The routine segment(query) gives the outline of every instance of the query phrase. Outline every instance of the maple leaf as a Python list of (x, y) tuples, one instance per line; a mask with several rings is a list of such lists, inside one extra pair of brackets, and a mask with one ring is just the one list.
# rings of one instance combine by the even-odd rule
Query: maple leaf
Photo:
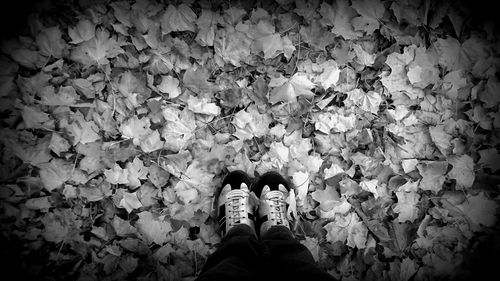
[(372, 91), (370, 91), (366, 93), (364, 92), (360, 89), (353, 89), (355, 90), (349, 92), (348, 95), (348, 99), (365, 111), (372, 112), (370, 113), (377, 114), (379, 110), (379, 106), (382, 101), (382, 99), (379, 93)]
[(24, 105), (22, 111), (22, 115), (25, 126), (25, 128), (29, 129), (30, 128), (49, 128), (49, 129), (54, 127), (54, 120), (51, 119), (48, 114), (44, 112), (40, 109), (37, 107), (32, 106), (28, 106)]
[(59, 156), (60, 156), (60, 153), (68, 151), (68, 150), (71, 146), (67, 140), (63, 138), (60, 134), (57, 133), (53, 133), (51, 137), (50, 142), (49, 148), (55, 153)]
[(366, 66), (370, 66), (374, 64), (376, 58), (376, 54), (371, 54), (367, 52), (363, 49), (363, 47), (358, 44), (352, 44), (352, 50), (354, 53), (356, 62), (357, 62), (362, 65)]
[(326, 179), (331, 178), (339, 174), (341, 174), (345, 172), (345, 170), (337, 164), (336, 163), (332, 163), (330, 167), (325, 169), (324, 172), (325, 177)]
[(112, 184), (127, 184), (128, 182), (128, 170), (126, 169), (122, 169), (119, 165), (115, 163), (112, 168), (113, 169), (107, 169), (103, 172), (106, 177), (106, 181)]
[(318, 114), (313, 115), (315, 123), (315, 128), (320, 131), (325, 132), (323, 133), (329, 134), (332, 129), (335, 132), (346, 132), (354, 128), (356, 122), (356, 118), (354, 114), (348, 114), (344, 115), (340, 109), (338, 113), (330, 112), (322, 112)]
[(448, 156), (447, 161), (454, 167), (448, 172), (447, 176), (452, 179), (455, 179), (459, 188), (466, 189), (472, 187), (475, 179), (474, 166), (474, 160), (470, 156), (466, 155), (456, 156), (458, 155), (453, 155), (449, 157)]
[(115, 231), (116, 235), (123, 237), (134, 236), (138, 234), (137, 229), (130, 224), (128, 220), (124, 220), (120, 218), (121, 217), (115, 215), (113, 218), (112, 223), (113, 228)]
[(333, 6), (326, 3), (322, 3), (320, 11), (323, 17), (322, 23), (327, 26), (334, 26), (331, 30), (332, 33), (337, 34), (341, 36), (345, 39), (355, 39), (362, 36), (362, 33), (355, 31), (351, 23), (351, 22), (357, 15), (356, 11), (350, 6), (347, 0), (339, 0), (334, 3)]
[(445, 131), (444, 125), (436, 125), (438, 126), (433, 126), (429, 127), (429, 132), (432, 140), (441, 153), (445, 156), (447, 156), (452, 153), (451, 148), (451, 140), (453, 137), (447, 133)]
[(160, 192), (160, 190), (155, 188), (152, 184), (146, 183), (141, 186), (138, 192), (138, 197), (143, 206), (146, 207), (152, 206), (157, 203), (157, 199)]
[(156, 164), (152, 164), (148, 169), (148, 178), (155, 187), (160, 188), (161, 188), (167, 184), (170, 174), (170, 173)]
[(334, 42), (335, 36), (325, 28), (324, 29), (316, 19), (309, 26), (305, 27), (302, 26), (300, 30), (300, 35), (306, 43), (320, 50), (325, 50), (326, 46)]
[(296, 102), (298, 96), (304, 96), (309, 98), (314, 96), (314, 93), (310, 90), (316, 85), (307, 78), (306, 73), (295, 73), (288, 81), (272, 90), (270, 94), (269, 101), (272, 104), (274, 104), (281, 101), (286, 102)]
[(169, 98), (175, 98), (181, 94), (181, 90), (179, 86), (179, 80), (171, 76), (166, 75), (168, 76), (162, 76), (162, 78), (161, 82), (157, 87), (160, 92), (169, 94)]
[(486, 115), (486, 110), (481, 106), (477, 104), (471, 109), (464, 113), (469, 116), (470, 119), (476, 123), (482, 128), (486, 130), (491, 130), (492, 126), (492, 121), (489, 116)]
[(306, 238), (307, 239), (299, 241), (305, 246), (306, 246), (311, 253), (315, 261), (319, 261), (319, 254), (320, 246), (317, 239), (313, 237), (307, 237), (306, 235)]
[(324, 190), (317, 190), (311, 193), (312, 198), (316, 201), (320, 203), (319, 208), (320, 218), (334, 218), (336, 214), (346, 214), (351, 208), (351, 204), (347, 202), (347, 198), (341, 198), (336, 190), (328, 184)]
[(160, 134), (157, 129), (152, 131), (146, 136), (142, 137), (140, 140), (139, 146), (141, 147), (142, 151), (148, 153), (162, 149), (164, 145), (164, 140), (163, 142), (160, 138)]
[(289, 147), (291, 157), (297, 159), (301, 158), (306, 155), (308, 155), (308, 151), (312, 150), (312, 145), (310, 139), (304, 138), (303, 139), (302, 134), (300, 130), (295, 130), (297, 131), (294, 131), (290, 134), (284, 136), (283, 141), (284, 144)]
[(409, 221), (413, 223), (418, 216), (418, 209), (416, 205), (419, 202), (420, 196), (419, 194), (413, 191), (412, 192), (408, 192), (401, 190), (395, 191), (398, 201), (394, 206), (394, 211), (399, 214), (398, 218), (397, 218), (399, 222), (403, 223)]
[(127, 27), (131, 27), (132, 25), (131, 20), (131, 16), (130, 5), (128, 2), (124, 1), (117, 1), (119, 2), (114, 2), (109, 5), (113, 8), (115, 17), (117, 18), (120, 23)]
[(124, 122), (120, 125), (119, 130), (122, 135), (122, 137), (128, 139), (132, 139), (135, 145), (139, 145), (142, 139), (148, 136), (152, 132), (150, 128), (150, 119), (146, 117), (139, 119), (136, 115)]
[(337, 64), (334, 60), (328, 60), (318, 66), (322, 69), (322, 73), (315, 77), (314, 82), (317, 83), (319, 82), (323, 89), (327, 89), (332, 86), (336, 86), (340, 76), (340, 70)]
[(140, 75), (135, 72), (125, 71), (120, 75), (113, 80), (112, 84), (117, 88), (121, 95), (127, 98), (127, 101), (131, 104), (126, 107), (132, 108), (136, 108), (141, 104), (149, 97), (151, 93), (151, 89), (148, 88), (145, 81), (144, 76)]
[(263, 114), (259, 113), (257, 106), (251, 105), (245, 110), (238, 111), (234, 116), (232, 122), (237, 130), (233, 134), (241, 140), (250, 139), (254, 137), (260, 137), (266, 135), (269, 131), (269, 126), (271, 119), (269, 115), (265, 113)]
[(235, 25), (247, 14), (245, 10), (239, 7), (231, 7), (228, 9), (224, 10), (224, 14), (223, 17), (227, 24), (231, 26), (233, 26)]
[(90, 21), (86, 19), (82, 19), (84, 20), (80, 20), (76, 26), (72, 28), (73, 27), (68, 27), (68, 34), (71, 38), (72, 39), (71, 43), (74, 44), (78, 44), (89, 40), (95, 37), (95, 24)]
[(462, 46), (458, 40), (452, 37), (447, 37), (446, 39), (438, 38), (434, 43), (438, 56), (439, 64), (446, 68), (448, 70), (452, 71), (454, 70), (467, 69), (470, 67), (468, 62), (468, 58), (466, 54), (462, 49)]
[(435, 192), (440, 191), (445, 180), (444, 174), (447, 172), (448, 163), (443, 161), (422, 161), (416, 166), (422, 178), (418, 187), (424, 190), (431, 190)]
[(403, 54), (395, 53), (390, 54), (387, 58), (386, 63), (391, 69), (390, 75), (383, 75), (381, 79), (382, 84), (388, 89), (390, 93), (400, 91), (402, 91), (412, 99), (423, 97), (423, 91), (419, 88), (414, 87), (409, 83), (407, 73), (406, 67), (409, 63), (413, 61), (415, 56), (415, 45), (410, 47), (405, 47)]
[(183, 85), (194, 92), (200, 94), (210, 93), (217, 90), (218, 88), (217, 86), (207, 81), (209, 74), (205, 68), (191, 68), (187, 69), (183, 77)]
[(79, 98), (75, 90), (72, 86), (63, 86), (59, 88), (57, 93), (55, 93), (55, 88), (52, 86), (47, 86), (42, 89), (40, 93), (41, 99), (41, 103), (45, 105), (54, 106), (75, 106), (76, 102)]
[(296, 198), (298, 202), (297, 206), (302, 207), (306, 205), (307, 195), (309, 188), (309, 186), (310, 176), (308, 172), (304, 172), (298, 171), (299, 172), (294, 172), (292, 176), (292, 183), (294, 184), (296, 191)]
[(43, 30), (39, 33), (36, 39), (41, 54), (47, 56), (51, 56), (55, 58), (61, 58), (63, 55), (66, 48), (66, 44), (62, 38), (62, 33), (59, 27), (55, 26), (56, 27), (50, 27)]
[(257, 53), (262, 51), (264, 55), (264, 59), (270, 59), (283, 52), (283, 42), (279, 33), (275, 33), (275, 29), (271, 22), (267, 20), (260, 20), (256, 26), (252, 34), (250, 35), (254, 41), (252, 44), (252, 48), (255, 49), (256, 54)]
[(250, 51), (252, 42), (252, 39), (247, 36), (243, 33), (237, 30), (220, 29), (216, 33), (216, 37), (214, 41), (214, 45), (215, 53), (224, 61), (232, 64), (237, 67), (241, 67), (241, 61), (247, 61), (247, 59), (250, 55)]
[(136, 209), (143, 207), (142, 203), (139, 200), (137, 196), (137, 192), (130, 193), (128, 192), (123, 192), (123, 197), (120, 201), (119, 203), (119, 207), (125, 208), (127, 211), (129, 213)]
[(360, 182), (360, 186), (362, 189), (372, 193), (376, 200), (379, 196), (379, 194), (377, 189), (378, 181), (377, 179), (372, 179), (374, 180), (362, 180), (364, 181)]
[(196, 14), (186, 4), (182, 4), (176, 7), (171, 4), (167, 7), (165, 12), (162, 16), (160, 21), (163, 34), (168, 34), (173, 31), (195, 31), (195, 22), (197, 18)]
[(72, 165), (71, 165), (63, 160), (59, 159), (52, 159), (49, 163), (45, 163), (40, 165), (40, 178), (44, 188), (48, 190), (49, 192), (53, 190), (61, 187), (63, 183), (64, 183), (71, 178), (72, 169)]
[(84, 144), (93, 142), (102, 139), (99, 135), (99, 129), (96, 124), (92, 121), (86, 121), (83, 116), (83, 114), (78, 110), (73, 116), (72, 121), (69, 125), (62, 121), (61, 127), (66, 129), (68, 133), (72, 138), (73, 145), (80, 143)]
[(135, 226), (139, 232), (143, 235), (143, 237), (149, 244), (154, 243), (158, 245), (162, 245), (169, 241), (168, 233), (172, 231), (171, 224), (161, 216), (159, 217), (154, 216), (151, 212), (147, 211), (142, 212), (137, 214), (139, 218), (136, 223)]
[(71, 209), (55, 209), (54, 211), (46, 214), (41, 218), (41, 222), (43, 223), (44, 227), (42, 234), (44, 239), (50, 242), (59, 243), (64, 241), (68, 241), (72, 240), (70, 233), (76, 228), (79, 228), (76, 217)]
[(500, 98), (497, 94), (500, 90), (500, 84), (499, 80), (495, 77), (490, 77), (487, 82), (484, 90), (479, 93), (478, 96), (480, 101), (484, 102), (484, 106), (487, 108), (493, 107), (500, 103)]
[(147, 178), (148, 170), (140, 159), (136, 157), (132, 162), (128, 162), (126, 166), (126, 170), (128, 171), (127, 176), (128, 181), (127, 185), (135, 189), (136, 188), (140, 186), (141, 184), (139, 180), (141, 179), (145, 179)]
[(477, 225), (482, 225), (491, 227), (495, 225), (497, 219), (495, 215), (498, 208), (498, 204), (494, 201), (489, 199), (485, 196), (484, 192), (480, 192), (477, 196), (468, 195), (466, 200), (461, 204), (456, 207), (462, 211), (471, 222)]
[(215, 103), (211, 103), (209, 99), (207, 98), (203, 98), (197, 97), (190, 95), (187, 100), (188, 105), (188, 109), (189, 109), (195, 113), (210, 115), (219, 115), (221, 111), (221, 110)]
[(380, 27), (379, 20), (382, 18), (385, 11), (385, 8), (382, 2), (378, 0), (373, 1), (371, 0), (357, 0), (352, 2), (352, 6), (361, 16), (352, 19), (352, 23), (356, 30), (360, 30), (364, 31), (368, 34), (371, 34)]
[(102, 181), (100, 180), (99, 182), (93, 181), (91, 181), (89, 185), (84, 186), (80, 186), (78, 189), (79, 197), (84, 198), (90, 202), (95, 202), (103, 199), (112, 195), (113, 190), (111, 188), (111, 184), (110, 184), (106, 181)]
[(163, 107), (162, 112), (163, 116), (167, 122), (162, 131), (161, 136), (165, 139), (165, 143), (164, 147), (171, 150), (176, 152), (179, 151), (188, 144), (189, 139), (194, 136), (194, 131), (196, 127), (195, 120), (193, 112), (187, 109), (180, 111), (179, 109), (172, 107)]
[(30, 209), (31, 210), (41, 210), (45, 212), (49, 211), (48, 210), (52, 205), (49, 201), (49, 196), (45, 196), (41, 197), (28, 199), (25, 203), (26, 208)]
[(327, 232), (326, 236), (327, 240), (333, 243), (337, 241), (344, 242), (347, 240), (347, 245), (351, 247), (365, 248), (367, 239), (368, 230), (364, 224), (359, 219), (358, 215), (352, 212), (344, 216), (336, 215), (334, 221), (327, 224), (323, 227)]
[(188, 166), (185, 172), (181, 176), (180, 181), (176, 184), (174, 188), (176, 193), (185, 204), (192, 202), (200, 202), (201, 198), (197, 195), (200, 194), (204, 197), (212, 194), (212, 179), (214, 175), (210, 173), (203, 168), (199, 161), (195, 160)]
[(491, 169), (494, 172), (500, 170), (500, 155), (496, 149), (494, 148), (491, 148), (487, 149), (479, 150), (478, 152), (480, 156), (479, 162), (477, 163), (483, 167)]
[(280, 168), (280, 169), (289, 162), (289, 148), (286, 146), (281, 142), (272, 142), (270, 146), (268, 154), (272, 162), (276, 163), (276, 166)]
[(408, 66), (408, 71), (407, 75), (409, 80), (411, 84), (422, 89), (430, 85), (436, 84), (439, 80), (439, 69), (437, 68), (438, 58), (436, 52), (429, 50), (424, 47), (420, 47), (415, 50), (415, 59)]
[(316, 10), (317, 10), (319, 3), (319, 1), (295, 1), (296, 7), (293, 11), (298, 15), (303, 17), (306, 21), (309, 21), (318, 17)]
[[(467, 81), (462, 70), (457, 70), (455, 71), (450, 72), (443, 78), (443, 82), (442, 87), (445, 94), (448, 98), (453, 99), (457, 99), (459, 96), (459, 90), (464, 87), (468, 85)], [(459, 97), (462, 99), (467, 99), (467, 97)]]
[(196, 23), (199, 29), (195, 39), (201, 46), (213, 46), (215, 35), (215, 31), (216, 25), (219, 20), (219, 14), (207, 9), (203, 9), (200, 16), (197, 20)]
[(71, 56), (73, 60), (78, 61), (88, 66), (95, 64), (100, 65), (105, 65), (109, 63), (108, 59), (113, 58), (120, 54), (124, 53), (124, 51), (120, 46), (119, 42), (117, 42), (112, 36), (111, 38), (108, 30), (104, 28), (100, 28), (95, 31), (95, 37), (89, 40), (82, 43), (72, 50)]
[(188, 151), (180, 151), (179, 153), (175, 154), (171, 154), (166, 156), (166, 161), (165, 161), (161, 163), (161, 167), (163, 168), (171, 174), (178, 178), (180, 178), (187, 168), (188, 167), (188, 163), (192, 161), (192, 157), (190, 152)]

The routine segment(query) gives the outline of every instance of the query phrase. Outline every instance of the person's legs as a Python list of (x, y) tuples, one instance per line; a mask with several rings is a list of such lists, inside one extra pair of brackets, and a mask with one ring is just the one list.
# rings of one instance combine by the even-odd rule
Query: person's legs
[(271, 280), (275, 279), (285, 280), (289, 278), (295, 280), (302, 278), (307, 278), (313, 280), (335, 280), (332, 276), (320, 269), (317, 265), (311, 253), (306, 247), (296, 240), (290, 228), (290, 223), (286, 215), (287, 206), (286, 201), (291, 189), (288, 181), (276, 172), (268, 172), (262, 176), (255, 185), (254, 191), (259, 200), (258, 218), (260, 234), (263, 249), (262, 250), (266, 260), (268, 260), (267, 273)]
[(264, 256), (268, 257), (270, 272), (268, 273), (272, 279), (277, 278), (285, 280), (285, 279), (298, 280), (302, 278), (307, 278), (310, 280), (336, 280), (334, 277), (319, 268), (309, 250), (296, 239), (290, 229), (284, 226), (272, 226), (267, 232), (261, 235)]
[(223, 239), (219, 248), (209, 257), (196, 281), (217, 280), (256, 280), (260, 261), (259, 256), (261, 255), (260, 246), (253, 229), (247, 225), (242, 224), (231, 228)]
[(216, 207), (220, 233), (223, 238), (220, 246), (208, 259), (202, 270), (197, 280), (201, 281), (210, 280), (255, 280), (258, 264), (261, 260), (259, 259), (261, 246), (257, 240), (255, 229), (254, 214), (256, 207), (257, 199), (253, 197), (249, 188), (252, 183), (252, 179), (245, 173), (241, 171), (233, 171), (225, 177), (221, 187), (218, 191)]

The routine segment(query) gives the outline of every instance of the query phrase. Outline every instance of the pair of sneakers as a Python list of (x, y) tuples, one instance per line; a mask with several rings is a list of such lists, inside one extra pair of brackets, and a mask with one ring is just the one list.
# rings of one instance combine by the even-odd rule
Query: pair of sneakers
[(251, 227), (254, 231), (258, 229), (261, 236), (267, 232), (273, 226), (284, 226), (290, 229), (290, 224), (286, 216), (287, 205), (286, 200), (290, 190), (290, 186), (287, 181), (277, 172), (268, 172), (263, 175), (255, 182), (249, 175), (242, 171), (232, 171), (224, 179), (217, 199), (217, 216), (221, 235), (224, 236), (232, 228), (237, 225), (245, 224)]

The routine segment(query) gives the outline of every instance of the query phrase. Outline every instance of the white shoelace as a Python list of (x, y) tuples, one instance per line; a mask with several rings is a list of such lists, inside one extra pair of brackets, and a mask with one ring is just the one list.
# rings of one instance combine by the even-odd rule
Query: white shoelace
[(241, 190), (237, 190), (240, 192), (229, 192), (227, 195), (227, 201), (228, 199), (227, 205), (228, 209), (227, 210), (228, 214), (227, 215), (228, 225), (231, 226), (240, 223), (244, 220), (248, 219), (247, 206), (246, 207), (248, 197), (248, 193)]
[(282, 192), (278, 191), (271, 191), (268, 197), (270, 211), (269, 209), (269, 221), (271, 221), (271, 224), (275, 225), (283, 225), (286, 214), (286, 203), (283, 196)]

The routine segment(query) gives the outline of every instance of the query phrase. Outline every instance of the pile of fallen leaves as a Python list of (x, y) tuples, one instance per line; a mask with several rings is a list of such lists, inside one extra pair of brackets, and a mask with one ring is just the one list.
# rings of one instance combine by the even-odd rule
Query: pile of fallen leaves
[(0, 210), (2, 258), (10, 260), (3, 265), (23, 278), (95, 280), (192, 280), (220, 242), (212, 212), (214, 193), (226, 172), (239, 169), (255, 176), (269, 170), (280, 170), (294, 185), (289, 211), (297, 238), (310, 249), (321, 267), (340, 280), (426, 280), (467, 278), (483, 269), (489, 253), (498, 252), (499, 148), (500, 117), (499, 38), (494, 22), (480, 21), (455, 1), (306, 0), (242, 1), (238, 4), (227, 1), (87, 1), (43, 1), (28, 19), (26, 29), (1, 44), (0, 64), (1, 162)]

